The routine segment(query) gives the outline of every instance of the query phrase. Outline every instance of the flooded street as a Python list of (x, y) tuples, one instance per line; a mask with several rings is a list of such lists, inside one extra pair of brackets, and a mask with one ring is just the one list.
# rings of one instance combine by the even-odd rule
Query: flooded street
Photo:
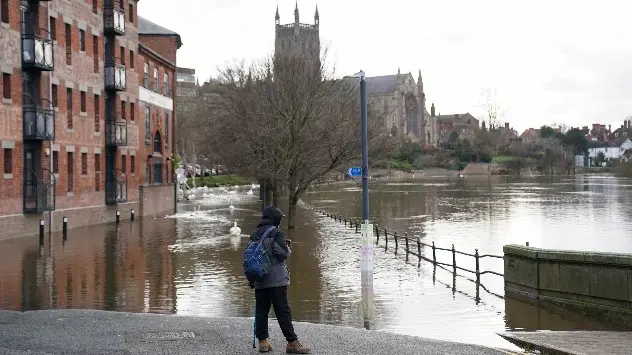
[[(253, 294), (243, 276), (241, 256), (251, 230), (259, 219), (260, 204), (257, 191), (250, 196), (245, 188), (234, 195), (214, 193), (180, 206), (178, 215), (121, 223), (118, 229), (113, 225), (70, 230), (66, 239), (55, 233), (40, 248), (37, 236), (0, 242), (0, 308), (26, 310), (57, 308), (89, 308), (122, 311), (204, 316), (230, 316), (251, 317), (253, 313)], [(503, 244), (525, 244), (545, 248), (632, 252), (632, 180), (603, 176), (585, 176), (524, 178), (516, 177), (477, 177), (374, 182), (371, 186), (371, 216), (379, 227), (420, 238), (423, 242), (471, 253), (502, 255)], [(489, 273), (481, 277), (482, 288), (477, 291), (469, 273), (453, 277), (452, 272), (405, 254), (402, 250), (395, 255), (392, 243), (386, 251), (382, 239), (374, 251), (375, 316), (370, 328), (418, 336), (507, 348), (511, 346), (495, 334), (508, 329), (618, 329), (613, 325), (563, 310), (549, 311), (516, 300), (503, 300), (503, 278)], [(361, 213), (360, 187), (351, 182), (315, 187), (303, 200), (297, 212), (297, 228), (285, 232), (293, 241), (294, 252), (289, 261), (291, 275), (290, 298), (294, 320), (363, 327), (360, 305), (359, 235), (341, 223), (314, 212), (315, 207), (348, 217), (359, 217)], [(481, 259), (481, 269), (503, 273), (503, 260)], [(474, 258), (457, 255), (457, 265), (474, 270)], [(234, 237), (228, 234), (234, 220), (242, 228), (242, 236)], [(452, 253), (437, 251), (437, 261), (451, 263)], [(421, 253), (432, 259), (432, 251), (425, 247)]]

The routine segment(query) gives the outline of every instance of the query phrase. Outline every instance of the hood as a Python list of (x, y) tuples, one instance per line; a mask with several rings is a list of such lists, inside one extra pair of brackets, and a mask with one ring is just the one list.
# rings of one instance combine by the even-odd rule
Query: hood
[(281, 212), (279, 208), (272, 206), (267, 206), (263, 211), (261, 221), (259, 222), (259, 226), (269, 225), (273, 225), (277, 227), (279, 226), (282, 220), (285, 215)]

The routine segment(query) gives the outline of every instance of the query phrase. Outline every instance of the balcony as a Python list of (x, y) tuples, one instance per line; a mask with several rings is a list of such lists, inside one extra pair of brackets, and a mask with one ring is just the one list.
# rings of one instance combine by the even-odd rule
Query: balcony
[(122, 91), (126, 90), (126, 69), (125, 65), (119, 64), (116, 63), (116, 59), (113, 57), (107, 57), (104, 67), (105, 73), (105, 89), (111, 91), (113, 90), (118, 91)]
[(127, 146), (127, 121), (123, 120), (106, 120), (105, 125), (106, 147), (112, 147)]
[(46, 141), (51, 141), (55, 139), (55, 120), (56, 114), (52, 103), (46, 99), (41, 99), (41, 105), (37, 105), (37, 101), (27, 94), (23, 94), (23, 105), (22, 109), (23, 115), (23, 140)]
[(35, 171), (28, 168), (24, 168), (23, 193), (23, 207), (24, 213), (40, 213), (55, 210), (55, 195), (56, 181), (53, 173), (47, 169), (41, 169), (42, 173), (40, 177)]
[[(26, 70), (46, 71), (50, 71), (54, 70), (54, 53), (53, 42), (49, 32), (44, 29), (35, 30), (31, 25), (26, 22), (21, 22), (22, 33), (21, 38), (22, 68)], [(43, 34), (45, 35), (39, 35), (38, 33)]]
[(106, 186), (106, 204), (112, 205), (113, 204), (118, 204), (127, 202), (127, 179), (126, 175), (122, 170), (118, 169), (112, 169), (107, 173)]
[(106, 35), (125, 35), (125, 14), (123, 10), (115, 6), (111, 3), (104, 3), (104, 31)]

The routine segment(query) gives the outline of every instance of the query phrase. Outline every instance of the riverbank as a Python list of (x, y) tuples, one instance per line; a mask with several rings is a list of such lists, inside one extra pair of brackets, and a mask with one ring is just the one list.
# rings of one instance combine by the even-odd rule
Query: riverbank
[(505, 339), (526, 350), (536, 350), (545, 355), (599, 355), (603, 354), (616, 355), (630, 354), (632, 347), (632, 332), (592, 331), (554, 331), (550, 332), (516, 332), (500, 334)]
[[(153, 354), (158, 353), (181, 354), (253, 354), (258, 352), (252, 346), (253, 324), (250, 318), (213, 318), (80, 310), (48, 310), (44, 311), (19, 312), (0, 311), (0, 353), (42, 353), (51, 354), (70, 353), (93, 354)], [(307, 323), (295, 322), (295, 328), (303, 344), (313, 348), (312, 354), (464, 354), (512, 354), (508, 351), (479, 346), (440, 341), (376, 331)], [(283, 352), (285, 343), (275, 319), (270, 319), (271, 342), (277, 353)]]

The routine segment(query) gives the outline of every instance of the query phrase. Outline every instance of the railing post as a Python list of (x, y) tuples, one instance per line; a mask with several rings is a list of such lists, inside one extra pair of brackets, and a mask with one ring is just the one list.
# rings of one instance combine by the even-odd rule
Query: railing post
[(475, 249), (475, 253), (476, 271), (476, 282), (478, 286), (480, 283), (480, 275), (479, 258), (479, 254), (478, 249)]
[(394, 235), (395, 247), (395, 253), (397, 253), (398, 249), (398, 236), (397, 231), (394, 231)]
[(420, 239), (421, 238), (417, 237), (417, 245), (418, 257), (420, 261), (421, 259), (421, 244)]
[(389, 248), (388, 247), (388, 234), (387, 229), (385, 226), (384, 231), (385, 245), (385, 249)]
[(379, 229), (377, 225), (375, 226), (376, 238), (376, 246), (379, 242)]
[(65, 239), (67, 236), (68, 218), (65, 216), (63, 216), (62, 229), (62, 234)]
[(454, 273), (456, 273), (456, 253), (455, 248), (453, 243), (452, 245), (452, 251), (453, 267)]
[(116, 224), (118, 225), (120, 222), (120, 213), (117, 209), (116, 214)]
[(357, 219), (355, 222), (355, 233), (358, 233), (359, 231), (359, 222)]
[(345, 228), (347, 225), (347, 219), (348, 218), (344, 217), (344, 222)]
[(433, 264), (437, 265), (436, 264), (436, 250), (435, 243), (433, 240), (432, 244), (432, 248)]
[(42, 218), (40, 221), (39, 230), (39, 244), (41, 247), (44, 243), (45, 226), (45, 222)]
[(409, 244), (407, 232), (405, 232), (405, 249), (407, 256), (409, 252)]
[(131, 221), (133, 222), (135, 217), (135, 213), (134, 209), (131, 209)]

